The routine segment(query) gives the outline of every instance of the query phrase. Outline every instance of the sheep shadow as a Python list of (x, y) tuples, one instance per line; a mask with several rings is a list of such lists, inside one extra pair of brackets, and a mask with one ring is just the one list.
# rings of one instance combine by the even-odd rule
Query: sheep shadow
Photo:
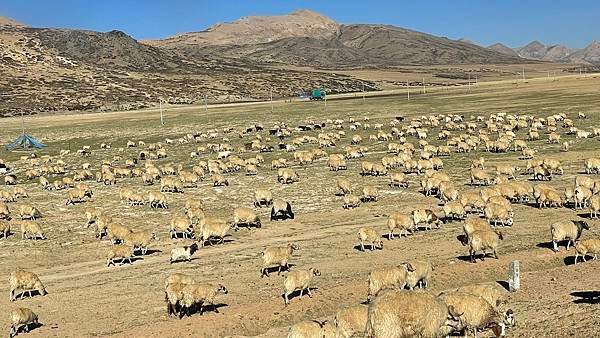
[(18, 335), (20, 333), (27, 333), (38, 328), (43, 326), (43, 324), (39, 322), (35, 323), (30, 323), (21, 327), (19, 327), (15, 333), (15, 335)]
[(507, 291), (510, 291), (509, 282), (502, 280), (498, 281), (495, 282), (502, 287)]
[[(269, 274), (269, 275), (275, 273), (279, 271), (279, 267), (277, 266), (272, 266), (274, 267), (269, 267), (265, 269), (265, 272)], [(296, 264), (290, 263), (289, 262), (287, 267), (282, 267), (281, 272), (288, 272), (290, 271), (292, 267), (296, 266)], [(263, 275), (263, 277), (267, 277), (267, 275)]]
[[(189, 311), (188, 315), (190, 316), (198, 313), (202, 315), (207, 312), (221, 313), (219, 311), (220, 308), (227, 307), (228, 305), (224, 303), (219, 303), (217, 304), (206, 304), (201, 307), (197, 305), (193, 306)], [(199, 311), (202, 309), (202, 312)]]
[(30, 292), (27, 290), (22, 292), (18, 294), (15, 294), (15, 298), (16, 300), (20, 300), (22, 296), (22, 299), (33, 298), (37, 296), (42, 296), (42, 294), (37, 290), (31, 290), (31, 295), (30, 297), (29, 294)]
[(536, 247), (540, 248), (549, 249), (553, 251), (553, 243), (551, 242), (543, 242), (536, 244)]
[[(291, 303), (291, 300), (297, 297), (299, 297), (300, 293), (300, 290), (297, 290), (288, 295), (288, 299)], [(317, 287), (310, 287), (308, 288), (311, 292), (316, 291), (319, 289)], [(306, 290), (304, 290), (302, 294), (302, 297), (308, 296), (308, 291)], [(281, 296), (285, 301), (285, 294), (281, 294)]]
[(466, 243), (467, 243), (467, 238), (465, 234), (460, 234), (456, 236), (456, 238), (461, 244)]
[(221, 241), (217, 239), (209, 239), (204, 241), (203, 246), (202, 243), (199, 239), (198, 243), (199, 243), (201, 247), (208, 247), (222, 245), (235, 241), (232, 239), (226, 239), (232, 235), (228, 235)]
[(575, 256), (568, 256), (564, 258), (563, 261), (566, 266), (573, 265), (575, 265)]
[(574, 297), (578, 297), (579, 298), (573, 300), (573, 303), (578, 304), (600, 304), (600, 291), (575, 291), (569, 294)]
[(0, 234), (0, 240), (2, 240), (7, 239), (13, 235), (17, 234), (11, 231), (9, 231), (6, 235), (2, 234)]
[(188, 263), (189, 263), (193, 261), (201, 259), (198, 257), (192, 257), (188, 260), (190, 261), (184, 260), (179, 260), (171, 262), (170, 264)]
[[(383, 248), (380, 248), (375, 246), (373, 250), (371, 250), (371, 245), (366, 244), (364, 245), (365, 249), (364, 251), (361, 248), (360, 244), (358, 244), (354, 246), (353, 249), (359, 252), (366, 252), (374, 251), (383, 250)], [(388, 236), (384, 237), (387, 238), (387, 237)]]
[[(141, 257), (136, 255), (137, 256), (133, 256), (128, 259), (121, 259), (119, 260), (115, 259), (114, 262), (110, 267), (118, 267), (128, 265), (132, 265), (137, 261), (145, 260)], [(129, 259), (131, 262), (131, 264), (129, 264)]]
[[(581, 218), (586, 219), (595, 220), (596, 218), (590, 216), (589, 212), (584, 212), (582, 213), (578, 213), (577, 216)], [(581, 210), (580, 208), (579, 210)]]
[(142, 254), (142, 251), (138, 249), (138, 250), (135, 251), (137, 257), (138, 256), (147, 256), (151, 255), (155, 253), (162, 253), (163, 251), (159, 249), (147, 249), (145, 254)]

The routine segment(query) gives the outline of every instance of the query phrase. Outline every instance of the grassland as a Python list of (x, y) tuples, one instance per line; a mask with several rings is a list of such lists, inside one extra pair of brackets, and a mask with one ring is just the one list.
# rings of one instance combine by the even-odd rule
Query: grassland
[[(230, 175), (232, 186), (217, 189), (206, 181), (182, 194), (169, 194), (170, 209), (154, 211), (145, 206), (126, 206), (118, 201), (118, 187), (129, 186), (141, 192), (157, 191), (157, 186), (142, 186), (137, 178), (122, 179), (112, 188), (93, 183), (94, 200), (74, 206), (64, 207), (65, 192), (47, 192), (20, 176), (19, 182), (31, 194), (28, 202), (39, 206), (45, 217), (40, 221), (50, 240), (44, 241), (20, 241), (18, 233), (0, 242), (0, 277), (19, 266), (37, 272), (46, 285), (50, 294), (13, 303), (0, 296), (0, 308), (30, 307), (39, 314), (43, 326), (31, 332), (28, 337), (148, 336), (173, 337), (204, 337), (243, 336), (284, 337), (288, 326), (303, 319), (330, 318), (338, 308), (364, 301), (367, 290), (367, 275), (372, 269), (413, 259), (430, 259), (436, 268), (431, 287), (435, 292), (465, 284), (505, 280), (509, 261), (521, 260), (523, 290), (509, 296), (508, 305), (514, 309), (520, 324), (508, 334), (517, 337), (569, 336), (588, 337), (600, 335), (598, 306), (574, 300), (571, 291), (600, 291), (600, 264), (596, 261), (572, 266), (574, 251), (554, 253), (547, 246), (550, 224), (559, 219), (570, 219), (583, 212), (569, 209), (538, 209), (529, 205), (515, 205), (515, 226), (505, 230), (507, 237), (501, 244), (500, 259), (473, 264), (464, 259), (468, 251), (455, 239), (462, 229), (459, 222), (449, 223), (439, 230), (384, 242), (384, 250), (366, 254), (355, 249), (357, 228), (369, 225), (385, 230), (386, 215), (393, 211), (408, 211), (418, 206), (439, 209), (438, 200), (418, 193), (418, 176), (411, 176), (409, 189), (390, 189), (387, 177), (361, 177), (358, 173), (360, 162), (351, 160), (348, 170), (332, 174), (321, 160), (304, 167), (293, 166), (301, 175), (300, 182), (290, 185), (277, 184), (275, 172), (263, 166), (255, 178), (239, 173)], [(370, 117), (371, 123), (386, 123), (396, 116), (415, 117), (431, 114), (462, 114), (468, 121), (474, 116), (500, 112), (541, 116), (564, 112), (575, 120), (575, 126), (585, 129), (600, 125), (600, 76), (567, 76), (552, 80), (543, 77), (513, 84), (513, 80), (484, 83), (469, 88), (429, 89), (427, 94), (413, 92), (409, 102), (402, 91), (390, 91), (387, 96), (361, 98), (343, 97), (322, 102), (274, 102), (273, 113), (269, 104), (198, 107), (166, 108), (164, 126), (159, 126), (159, 111), (153, 110), (95, 114), (26, 117), (26, 130), (49, 146), (39, 154), (57, 155), (60, 149), (80, 149), (82, 145), (92, 145), (93, 153), (88, 159), (70, 155), (63, 158), (71, 170), (88, 161), (98, 170), (100, 161), (120, 154), (124, 159), (136, 156), (139, 149), (116, 150), (129, 140), (155, 142), (213, 128), (244, 127), (259, 122), (268, 127), (279, 120), (295, 126), (309, 120)], [(267, 209), (258, 210), (264, 228), (233, 232), (224, 246), (202, 248), (190, 264), (168, 265), (168, 252), (183, 243), (168, 240), (168, 222), (173, 215), (181, 213), (186, 197), (202, 198), (208, 214), (230, 218), (234, 206), (252, 206), (252, 192), (258, 187), (272, 189), (274, 196), (291, 201), (297, 216), (293, 221), (269, 222)], [(95, 240), (92, 230), (84, 227), (83, 208), (95, 205), (134, 229), (157, 229), (160, 240), (151, 247), (158, 250), (129, 266), (108, 269), (104, 266), (108, 242)], [(163, 298), (163, 280), (172, 271), (193, 274), (198, 280), (223, 283), (229, 290), (219, 314), (197, 315), (181, 320), (167, 318)], [(282, 304), (282, 277), (260, 278), (260, 251), (266, 246), (294, 241), (302, 248), (292, 262), (295, 269), (316, 266), (324, 274), (313, 283), (317, 289), (313, 298), (294, 299), (287, 308)], [(543, 140), (528, 143), (539, 151), (538, 156), (561, 159), (566, 173), (550, 182), (560, 189), (572, 183), (574, 176), (581, 173), (583, 158), (600, 155), (597, 138), (580, 140), (563, 134), (564, 140), (572, 141), (571, 152), (560, 152), (560, 145), (549, 145)], [(467, 190), (468, 165), (474, 157), (483, 156), (489, 164), (512, 163), (523, 166), (518, 153), (494, 154), (479, 152), (444, 157), (445, 169), (461, 190)], [(348, 176), (356, 190), (366, 185), (378, 185), (383, 197), (378, 201), (348, 212), (341, 208), (341, 198), (334, 195), (334, 179)], [(191, 166), (196, 162), (188, 157), (197, 144), (169, 146), (169, 157), (159, 162)], [(22, 133), (20, 118), (0, 119), (2, 144)], [(386, 142), (365, 142), (369, 149), (365, 160), (379, 161), (387, 148)], [(25, 169), (28, 162), (2, 148), (0, 156), (17, 168)], [(265, 153), (266, 164), (276, 157), (292, 158), (290, 153)], [(584, 236), (600, 236), (599, 222), (590, 220), (593, 229)], [(226, 135), (237, 149), (248, 140)], [(350, 135), (328, 153), (337, 152), (350, 141)], [(8, 318), (1, 318), (0, 332), (8, 331)], [(356, 131), (367, 141), (372, 129)], [(99, 143), (111, 143), (111, 150), (99, 150)], [(8, 293), (7, 282), (0, 283), (0, 293)], [(580, 110), (589, 116), (584, 120), (575, 119)], [(440, 145), (432, 130), (429, 142)], [(526, 131), (517, 132), (522, 140)], [(242, 158), (255, 155), (247, 152)], [(524, 174), (517, 179), (528, 180)]]

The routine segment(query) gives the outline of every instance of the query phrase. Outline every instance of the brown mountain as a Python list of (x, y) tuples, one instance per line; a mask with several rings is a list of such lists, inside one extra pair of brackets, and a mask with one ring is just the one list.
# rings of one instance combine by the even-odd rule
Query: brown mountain
[(160, 40), (149, 40), (143, 42), (151, 45), (163, 47), (180, 47), (186, 45), (202, 46), (209, 45), (236, 45), (259, 44), (292, 37), (311, 37), (324, 38), (333, 36), (337, 33), (339, 26), (336, 22), (327, 17), (308, 10), (299, 10), (286, 15), (274, 16), (254, 16), (244, 17), (230, 23), (218, 23), (203, 31), (186, 33)]
[(568, 61), (576, 63), (588, 63), (596, 65), (600, 65), (600, 41), (594, 41), (586, 47), (580, 50), (576, 51), (568, 56)]
[(26, 27), (26, 25), (16, 21), (13, 19), (7, 17), (1, 16), (0, 17), (0, 27)]
[(460, 64), (477, 63), (518, 63), (524, 61), (517, 56), (504, 54), (462, 41), (452, 40), (394, 26), (358, 24), (354, 25), (341, 25), (326, 17), (310, 11), (303, 10), (282, 16), (268, 16), (243, 18), (231, 23), (216, 25), (203, 32), (187, 33), (161, 40), (145, 41), (149, 45), (183, 51), (186, 55), (197, 56), (217, 55), (223, 58), (236, 58), (255, 63), (277, 63), (326, 68), (340, 68), (373, 66), (384, 67), (404, 65)]
[(514, 50), (501, 43), (497, 43), (489, 46), (487, 48), (500, 53), (512, 56), (518, 56), (518, 53)]
[(552, 46), (548, 46), (545, 55), (541, 59), (545, 61), (558, 62), (564, 62), (575, 50), (562, 45), (554, 45)]
[(533, 41), (528, 44), (522, 47), (516, 49), (517, 54), (521, 57), (529, 59), (541, 60), (547, 52), (548, 47), (538, 41)]

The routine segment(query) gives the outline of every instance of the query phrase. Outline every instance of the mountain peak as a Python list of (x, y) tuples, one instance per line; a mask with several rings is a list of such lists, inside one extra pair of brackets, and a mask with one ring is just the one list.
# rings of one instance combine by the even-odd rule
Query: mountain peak
[(16, 20), (13, 19), (8, 17), (0, 16), (0, 27), (4, 26), (17, 27), (26, 27), (26, 25), (16, 21)]

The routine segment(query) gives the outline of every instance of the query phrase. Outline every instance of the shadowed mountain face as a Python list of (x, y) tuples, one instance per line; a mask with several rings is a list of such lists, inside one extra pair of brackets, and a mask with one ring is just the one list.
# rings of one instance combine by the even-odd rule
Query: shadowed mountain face
[[(596, 65), (600, 64), (600, 43), (595, 41), (583, 49), (574, 49), (561, 45), (545, 45), (537, 41), (533, 41), (525, 46), (511, 49), (521, 57), (526, 59), (565, 63), (579, 63)], [(499, 44), (495, 44), (487, 48), (508, 54), (511, 52), (506, 49), (504, 45)]]

